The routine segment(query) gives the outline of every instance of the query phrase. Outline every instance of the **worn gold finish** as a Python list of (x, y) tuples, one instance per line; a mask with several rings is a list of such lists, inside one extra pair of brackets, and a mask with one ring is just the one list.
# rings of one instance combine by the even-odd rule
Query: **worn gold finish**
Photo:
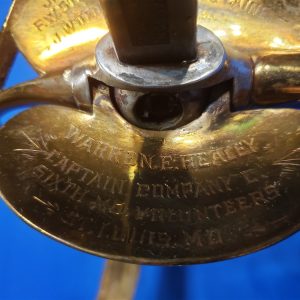
[[(168, 131), (153, 131), (137, 128), (123, 118), (116, 107), (119, 101), (126, 108), (130, 94), (115, 99), (116, 91), (112, 88), (126, 89), (129, 80), (122, 86), (111, 85), (110, 90), (101, 83), (110, 83), (96, 63), (94, 55), (97, 42), (106, 31), (98, 0), (42, 0), (18, 0), (11, 15), (8, 28), (19, 48), (38, 71), (47, 75), (39, 79), (0, 93), (0, 108), (18, 105), (21, 100), (63, 105), (74, 109), (50, 106), (34, 108), (13, 119), (0, 130), (0, 191), (3, 197), (19, 216), (42, 232), (64, 243), (97, 255), (129, 262), (156, 264), (178, 264), (207, 262), (241, 255), (260, 249), (284, 238), (299, 229), (299, 192), (300, 140), (299, 111), (288, 109), (274, 109), (248, 110), (251, 105), (280, 103), (300, 99), (299, 61), (299, 28), (300, 4), (295, 1), (253, 1), (205, 0), (199, 2), (199, 24), (213, 31), (223, 42), (226, 52), (217, 73), (204, 80), (198, 80), (192, 88), (201, 90), (201, 115), (179, 128)], [(137, 67), (141, 73), (133, 72), (127, 78), (136, 80), (144, 88), (145, 67)], [(165, 81), (170, 85), (172, 76), (178, 74), (177, 67)], [(246, 109), (240, 112), (231, 112), (230, 108)], [(122, 76), (128, 76), (126, 65)]]
[(95, 46), (98, 41), (107, 31), (100, 9), (99, 0), (67, 0), (60, 1), (52, 0), (43, 0), (39, 1), (33, 0), (15, 0), (15, 8), (11, 18), (11, 24), (10, 29), (14, 37), (19, 48), (25, 55), (34, 68), (42, 73), (55, 71), (64, 69), (94, 53)]
[[(205, 0), (199, 2), (198, 23), (214, 32), (222, 41), (228, 51), (238, 51), (245, 59), (253, 61), (254, 82), (251, 88), (254, 92), (252, 102), (256, 104), (267, 104), (295, 100), (299, 99), (299, 37), (299, 26), (300, 4), (294, 1), (280, 1), (272, 2), (260, 0), (252, 1)], [(5, 30), (11, 32), (19, 48), (35, 68), (42, 73), (49, 73), (69, 67), (89, 55), (94, 54), (96, 43), (107, 31), (98, 0), (80, 0), (64, 1), (46, 0), (37, 2), (32, 0), (19, 0), (14, 2), (14, 9), (10, 17), (9, 28)], [(6, 49), (3, 53), (12, 53)], [(274, 74), (277, 74), (274, 82)]]
[(1, 193), (8, 203), (23, 219), (36, 228), (60, 241), (86, 251), (106, 257), (130, 262), (156, 264), (176, 264), (205, 262), (242, 255), (269, 245), (296, 231), (299, 227), (299, 156), (299, 111), (287, 109), (271, 110), (259, 110), (236, 113), (229, 113), (229, 99), (226, 95), (214, 104), (196, 121), (180, 129), (163, 132), (152, 132), (135, 128), (122, 119), (114, 109), (105, 93), (99, 92), (98, 96), (101, 101), (95, 109), (93, 116), (63, 108), (49, 107), (35, 108), (24, 113), (8, 123), (0, 132), (0, 163), (1, 167), (0, 184)]
[[(88, 54), (92, 54), (98, 40), (108, 31), (101, 13), (100, 0), (76, 0), (66, 1), (44, 0), (40, 1), (30, 0), (18, 0), (18, 5), (11, 17), (12, 21), (11, 30), (19, 48), (29, 60), (34, 67), (41, 72), (49, 72), (68, 67)], [(275, 1), (261, 0), (252, 1), (242, 0), (235, 1), (223, 0), (200, 0), (199, 7), (198, 23), (216, 33), (227, 46), (234, 46), (246, 54), (255, 56), (285, 51), (300, 51), (299, 40), (299, 32), (300, 4), (296, 1), (287, 1), (279, 0)]]
[(3, 26), (1, 31), (0, 32), (0, 51), (1, 55), (0, 66), (0, 89), (1, 89), (5, 82), (10, 70), (15, 58), (18, 51), (14, 40), (9, 29), (9, 24), (10, 14), (13, 10), (14, 6), (12, 6), (9, 14), (8, 15), (7, 19)]
[(0, 74), (0, 88), (3, 86), (9, 73), (11, 67), (13, 63), (17, 53), (17, 49), (13, 39), (12, 38), (10, 34), (5, 27), (4, 27), (0, 33), (0, 53), (3, 53), (3, 56), (1, 57)]
[(199, 3), (199, 9), (198, 22), (202, 25), (214, 31), (222, 40), (226, 45), (233, 46), (240, 49), (244, 52), (256, 56), (265, 53), (285, 51), (300, 51), (299, 41), (300, 37), (299, 30), (300, 4), (298, 1), (288, 0), (278, 0), (274, 1), (264, 0), (256, 0), (252, 1), (246, 0), (201, 0)]

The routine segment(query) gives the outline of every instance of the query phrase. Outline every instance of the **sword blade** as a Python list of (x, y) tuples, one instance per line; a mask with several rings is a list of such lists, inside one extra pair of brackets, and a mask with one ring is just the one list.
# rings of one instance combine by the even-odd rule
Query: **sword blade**
[(107, 260), (106, 267), (102, 281), (101, 288), (99, 293), (98, 300), (132, 300), (134, 296), (136, 289), (140, 271), (140, 266), (113, 261)]

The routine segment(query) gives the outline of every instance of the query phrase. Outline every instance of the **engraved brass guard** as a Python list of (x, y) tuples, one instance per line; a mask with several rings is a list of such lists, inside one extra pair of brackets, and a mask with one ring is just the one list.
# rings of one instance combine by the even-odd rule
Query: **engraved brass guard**
[[(257, 110), (231, 114), (228, 109), (228, 99), (226, 95), (210, 107), (200, 119), (184, 128), (168, 132), (151, 132), (138, 129), (125, 122), (111, 106), (109, 98), (104, 99), (101, 93), (102, 100), (93, 116), (65, 108), (47, 107), (35, 108), (22, 114), (7, 124), (1, 131), (0, 161), (1, 169), (0, 182), (2, 194), (16, 212), (30, 224), (56, 239), (80, 249), (106, 257), (139, 263), (166, 264), (198, 263), (238, 256), (267, 246), (298, 230), (300, 208), (297, 199), (300, 192), (298, 187), (300, 159), (299, 142), (300, 136), (299, 111), (286, 109)], [(278, 122), (279, 117), (287, 121)]]
[[(238, 54), (253, 68), (239, 88), (250, 93), (252, 99), (242, 111), (231, 111), (233, 104), (229, 91), (210, 104), (198, 119), (180, 128), (169, 131), (153, 131), (137, 128), (122, 118), (111, 101), (109, 88), (96, 81), (95, 60), (85, 65), (85, 59), (94, 53), (97, 41), (107, 32), (101, 13), (98, 0), (78, 0), (62, 1), (48, 0), (20, 0), (15, 3), (7, 28), (17, 45), (35, 69), (45, 76), (37, 80), (0, 93), (0, 107), (8, 107), (25, 101), (38, 101), (72, 107), (43, 106), (30, 109), (13, 119), (0, 129), (0, 193), (13, 210), (28, 223), (40, 231), (66, 244), (100, 256), (135, 263), (162, 264), (183, 264), (208, 262), (243, 255), (270, 245), (299, 230), (300, 124), (300, 110), (266, 107), (253, 109), (253, 105), (265, 105), (300, 99), (300, 80), (299, 76), (300, 58), (299, 29), (300, 4), (296, 1), (247, 1), (209, 0), (199, 1), (199, 23), (210, 30), (221, 39), (227, 51)], [(79, 62), (84, 62), (78, 68), (73, 66)]]

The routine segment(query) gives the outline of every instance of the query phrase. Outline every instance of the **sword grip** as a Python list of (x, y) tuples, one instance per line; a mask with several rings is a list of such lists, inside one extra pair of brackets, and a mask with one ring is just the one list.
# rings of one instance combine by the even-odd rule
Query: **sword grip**
[(154, 64), (177, 63), (184, 61), (189, 61), (196, 58), (197, 6), (197, 0), (100, 0), (115, 47), (119, 60), (128, 64)]

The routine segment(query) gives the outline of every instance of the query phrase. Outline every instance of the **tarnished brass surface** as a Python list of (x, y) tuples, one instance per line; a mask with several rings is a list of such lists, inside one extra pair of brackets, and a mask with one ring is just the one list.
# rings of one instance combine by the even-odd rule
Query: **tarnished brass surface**
[[(198, 23), (214, 32), (223, 42), (228, 57), (221, 72), (206, 86), (200, 84), (198, 88), (209, 87), (219, 96), (215, 88), (216, 83), (232, 83), (232, 99), (227, 93), (208, 107), (201, 117), (186, 126), (170, 131), (149, 131), (136, 128), (120, 116), (113, 104), (113, 91), (101, 86), (101, 73), (94, 60), (96, 43), (107, 31), (98, 0), (17, 0), (1, 39), (12, 35), (18, 47), (35, 69), (47, 76), (0, 93), (0, 107), (5, 108), (17, 105), (23, 101), (58, 104), (90, 111), (85, 113), (75, 109), (47, 106), (32, 109), (17, 117), (0, 129), (0, 194), (19, 216), (43, 233), (74, 247), (105, 257), (136, 263), (163, 264), (180, 264), (206, 262), (238, 256), (263, 248), (286, 237), (299, 229), (298, 183), (300, 175), (300, 128), (299, 123), (300, 111), (289, 109), (266, 109), (231, 113), (229, 107), (248, 109), (251, 104), (270, 104), (300, 99), (299, 65), (300, 41), (299, 29), (300, 5), (299, 1), (279, 0), (207, 0), (199, 1)], [(13, 50), (4, 54), (14, 55)]]
[(38, 0), (15, 0), (15, 8), (11, 16), (11, 24), (10, 29), (21, 52), (23, 52), (33, 67), (42, 73), (55, 71), (64, 69), (94, 53), (95, 46), (98, 41), (107, 31), (100, 7), (99, 0)]
[(200, 118), (189, 125), (177, 130), (157, 132), (146, 131), (131, 126), (116, 113), (106, 93), (98, 92), (95, 114), (91, 115), (65, 108), (49, 107), (34, 108), (21, 114), (2, 128), (0, 132), (0, 190), (7, 202), (20, 216), (37, 229), (69, 245), (105, 257), (138, 263), (161, 264), (177, 264), (207, 262), (241, 255), (254, 251), (278, 241), (299, 229), (299, 206), (300, 128), (299, 123), (300, 111), (285, 109), (258, 110), (235, 113), (229, 113), (229, 98), (225, 95), (210, 107)]
[[(30, 61), (33, 66), (41, 72), (49, 72), (68, 67), (76, 61), (80, 61), (85, 55), (93, 53), (97, 41), (108, 31), (101, 13), (100, 0), (43, 0), (39, 1), (33, 0), (18, 0), (18, 5), (12, 15), (11, 31), (20, 49)], [(299, 30), (300, 5), (299, 1), (291, 0), (278, 0), (274, 1), (264, 0), (198, 0), (199, 8), (198, 23), (216, 33), (226, 45), (233, 45), (247, 55), (255, 56), (286, 51), (300, 51), (299, 41), (300, 37)]]
[(253, 55), (255, 60), (255, 55), (261, 55), (264, 53), (277, 52), (290, 50), (299, 51), (300, 47), (299, 43), (300, 35), (299, 30), (300, 2), (292, 0), (201, 0), (199, 3), (199, 10), (198, 21), (201, 25), (214, 31), (222, 40), (227, 45), (233, 45), (246, 53)]
[(0, 68), (0, 88), (2, 88), (5, 82), (10, 70), (15, 58), (17, 53), (17, 49), (13, 39), (12, 38), (9, 32), (4, 28), (3, 29), (0, 33), (0, 53), (2, 54)]
[[(5, 22), (0, 32), (0, 52), (1, 56), (0, 63), (0, 89), (2, 88), (5, 83), (6, 79), (8, 75), (15, 58), (18, 51), (14, 40), (8, 27), (9, 27), (8, 21), (10, 18), (10, 13), (9, 13)], [(12, 5), (10, 12), (12, 12), (13, 8), (13, 6)]]

